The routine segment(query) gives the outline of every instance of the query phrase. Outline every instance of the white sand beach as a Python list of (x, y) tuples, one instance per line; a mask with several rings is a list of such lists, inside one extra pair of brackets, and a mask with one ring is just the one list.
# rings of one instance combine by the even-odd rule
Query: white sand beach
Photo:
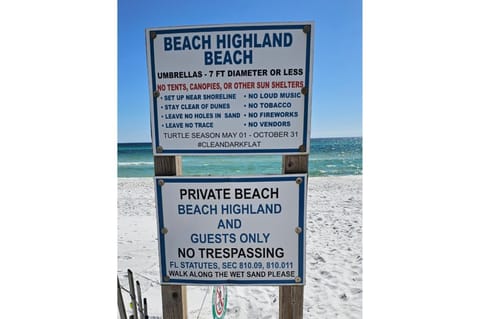
[[(339, 177), (309, 177), (307, 204), (306, 281), (304, 293), (304, 318), (362, 318), (362, 176), (343, 176)], [(118, 276), (122, 286), (128, 287), (127, 269), (131, 269), (142, 288), (142, 295), (148, 299), (149, 316), (162, 318), (161, 290), (159, 282), (159, 262), (156, 238), (155, 202), (153, 178), (118, 178)], [(228, 305), (226, 318), (278, 318), (278, 286), (228, 286)], [(212, 318), (211, 299), (212, 286), (187, 286), (188, 318)], [(127, 305), (130, 300), (128, 295), (124, 292), (124, 300)]]

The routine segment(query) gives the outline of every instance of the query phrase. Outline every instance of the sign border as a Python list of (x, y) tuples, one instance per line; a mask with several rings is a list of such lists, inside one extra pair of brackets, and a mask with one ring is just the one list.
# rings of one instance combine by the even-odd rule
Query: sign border
[[(156, 214), (158, 241), (160, 269), (160, 282), (163, 284), (198, 285), (305, 285), (305, 272), (306, 274), (305, 264), (306, 240), (305, 242), (306, 206), (306, 196), (308, 185), (308, 174), (290, 174), (286, 175), (252, 176), (228, 177), (197, 177), (175, 176), (155, 176)], [(299, 187), (298, 220), (298, 226), (302, 230), (298, 237), (298, 272), (297, 276), (301, 278), (298, 282), (294, 280), (252, 280), (230, 279), (209, 280), (177, 279), (163, 280), (167, 276), (166, 269), (165, 244), (165, 235), (161, 231), (164, 227), (162, 197), (161, 187), (159, 181), (161, 180), (165, 183), (218, 183), (227, 182), (231, 183), (240, 182), (273, 182), (296, 181), (298, 177), (303, 178), (303, 187)]]
[[(311, 46), (314, 24), (313, 20), (304, 22), (278, 23), (252, 24), (242, 24), (199, 26), (191, 26), (168, 28), (147, 28), (145, 31), (146, 35), (147, 53), (147, 63), (148, 71), (152, 71), (148, 76), (149, 84), (151, 129), (152, 147), (154, 156), (169, 155), (230, 155), (234, 154), (263, 155), (286, 154), (293, 155), (308, 154), (310, 149), (310, 131), (311, 101), (312, 92), (311, 85), (312, 81), (313, 49)], [(151, 37), (151, 33), (159, 34), (182, 33), (208, 32), (231, 31), (262, 30), (278, 30), (299, 29), (303, 30), (306, 26), (310, 26), (310, 31), (306, 33), (307, 38), (306, 43), (305, 74), (305, 86), (307, 89), (307, 95), (304, 102), (303, 141), (303, 145), (305, 145), (305, 151), (301, 151), (297, 148), (259, 149), (252, 150), (248, 149), (237, 150), (233, 149), (218, 150), (210, 149), (166, 149), (162, 148), (162, 152), (158, 152), (159, 144), (159, 129), (156, 123), (158, 123), (158, 112), (157, 99), (152, 95), (157, 85), (155, 76), (154, 49), (153, 41), (155, 37)]]

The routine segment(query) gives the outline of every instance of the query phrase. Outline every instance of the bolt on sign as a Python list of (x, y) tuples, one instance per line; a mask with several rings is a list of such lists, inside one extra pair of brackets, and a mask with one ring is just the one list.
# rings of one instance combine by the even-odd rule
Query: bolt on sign
[(258, 285), (303, 285), (305, 281), (305, 241), (304, 236), (307, 182), (307, 174), (237, 177), (155, 177), (161, 282), (170, 284), (229, 285), (253, 284)]
[(152, 137), (154, 155), (172, 155), (191, 154), (198, 155), (239, 153), (248, 154), (305, 154), (309, 152), (313, 43), (313, 22), (298, 22), (300, 23), (243, 24), (166, 28), (146, 28), (146, 41)]

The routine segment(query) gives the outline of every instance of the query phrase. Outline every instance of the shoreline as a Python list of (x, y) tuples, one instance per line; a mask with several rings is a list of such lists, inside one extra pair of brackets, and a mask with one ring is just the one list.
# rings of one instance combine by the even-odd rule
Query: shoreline
[[(219, 176), (208, 175), (202, 176), (204, 175), (185, 175), (175, 176), (178, 177), (202, 178), (213, 177), (217, 177), (221, 178), (230, 177), (246, 177), (267, 176), (272, 176), (283, 175), (281, 174), (269, 174), (267, 175), (232, 175), (228, 176), (218, 175)], [(354, 178), (352, 179), (358, 178), (362, 179), (363, 175), (334, 175), (318, 176), (314, 176), (308, 175), (309, 180), (310, 179), (314, 179), (333, 178)], [(117, 175), (117, 180), (144, 179), (151, 179), (153, 180), (155, 176), (143, 177), (118, 177)]]

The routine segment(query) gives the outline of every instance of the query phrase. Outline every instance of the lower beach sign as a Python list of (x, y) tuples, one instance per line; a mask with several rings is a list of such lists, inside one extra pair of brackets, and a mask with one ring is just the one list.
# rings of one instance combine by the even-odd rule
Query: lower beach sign
[(238, 177), (155, 177), (155, 182), (161, 282), (166, 284), (193, 285), (305, 285), (305, 225), (307, 178), (306, 174)]

